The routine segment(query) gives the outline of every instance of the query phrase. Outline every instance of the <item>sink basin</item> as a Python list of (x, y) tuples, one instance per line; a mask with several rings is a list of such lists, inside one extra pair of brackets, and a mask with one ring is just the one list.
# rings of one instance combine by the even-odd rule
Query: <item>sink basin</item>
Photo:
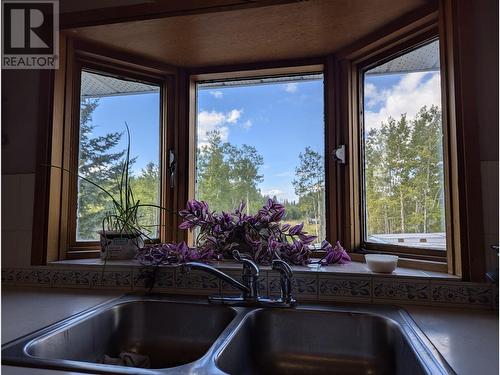
[(410, 344), (402, 332), (400, 325), (393, 320), (369, 314), (345, 312), (286, 310), (257, 310), (248, 315), (220, 353), (217, 360), (218, 367), (229, 374), (362, 374), (421, 374), (426, 373)]
[(84, 362), (103, 363), (104, 356), (119, 357), (120, 352), (130, 352), (147, 355), (151, 363), (150, 368), (167, 368), (190, 363), (202, 357), (237, 313), (228, 307), (188, 304), (179, 304), (155, 301), (136, 301), (119, 304), (62, 328), (30, 343), (26, 349), (27, 353), (32, 356), (47, 359), (60, 359)]
[[(408, 374), (445, 375), (454, 373), (405, 311), (395, 307), (376, 305), (301, 305), (292, 309), (210, 305), (206, 298), (182, 296), (129, 294), (95, 307), (6, 344), (2, 346), (2, 364), (100, 374), (146, 375), (181, 374), (214, 375), (263, 374)], [(117, 366), (102, 363), (105, 356), (118, 357), (123, 351), (149, 356), (150, 368)]]

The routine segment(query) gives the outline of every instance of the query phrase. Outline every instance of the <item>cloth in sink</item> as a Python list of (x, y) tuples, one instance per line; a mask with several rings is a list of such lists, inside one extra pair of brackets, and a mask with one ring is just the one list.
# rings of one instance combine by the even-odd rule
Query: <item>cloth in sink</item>
[(103, 364), (115, 365), (122, 366), (131, 367), (146, 368), (150, 368), (151, 362), (150, 364), (150, 359), (147, 355), (143, 355), (131, 352), (121, 352), (118, 357), (111, 357), (107, 355), (104, 356)]

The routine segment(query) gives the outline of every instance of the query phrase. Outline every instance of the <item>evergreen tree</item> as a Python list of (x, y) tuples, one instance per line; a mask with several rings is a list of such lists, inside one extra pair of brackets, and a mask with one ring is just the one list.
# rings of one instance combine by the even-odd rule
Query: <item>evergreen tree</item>
[(296, 176), (292, 183), (294, 187), (296, 196), (299, 196), (299, 207), (307, 212), (307, 220), (314, 224), (315, 234), (320, 239), (324, 239), (325, 235), (323, 221), (325, 210), (324, 204), (325, 202), (325, 182), (324, 163), (323, 158), (318, 152), (314, 151), (311, 147), (307, 146), (303, 153), (299, 153), (299, 166), (295, 168)]
[[(125, 151), (113, 152), (109, 151), (117, 146), (122, 136), (121, 132), (113, 132), (102, 136), (92, 137), (92, 132), (95, 126), (92, 122), (92, 115), (99, 104), (99, 100), (86, 98), (81, 100), (80, 116), (79, 158), (78, 169), (79, 174), (111, 191), (116, 191), (116, 182), (121, 173), (122, 165), (121, 161)], [(95, 240), (99, 238), (96, 231), (102, 228), (102, 220), (108, 211), (112, 210), (109, 197), (94, 186), (79, 178), (78, 181), (77, 240)]]
[(237, 207), (241, 201), (246, 203), (247, 214), (255, 212), (262, 207), (263, 203), (262, 197), (257, 185), (263, 181), (263, 176), (259, 174), (259, 169), (263, 164), (263, 157), (257, 151), (255, 147), (243, 144), (240, 148), (226, 144), (228, 156), (227, 161), (230, 166), (230, 181), (232, 185), (231, 194), (231, 201), (232, 207)]
[[(140, 172), (139, 176), (131, 178), (131, 182), (134, 198), (142, 204), (160, 205), (159, 194), (159, 188), (160, 184), (159, 179), (159, 170), (158, 165), (150, 161)], [(159, 217), (160, 213), (158, 208), (150, 207), (141, 207), (138, 213), (139, 215), (139, 223), (143, 226), (150, 230), (149, 236), (152, 238), (158, 238), (159, 234)]]
[(247, 203), (247, 213), (254, 212), (260, 208), (264, 202), (257, 186), (263, 180), (263, 176), (259, 174), (259, 169), (263, 164), (263, 158), (253, 146), (243, 145), (239, 147), (223, 142), (218, 131), (214, 131), (208, 134), (208, 144), (201, 147), (198, 152), (197, 169), (197, 197), (208, 202), (212, 210), (229, 212), (235, 209), (241, 201)]
[(443, 171), (442, 148), (441, 114), (437, 106), (421, 108), (414, 120), (408, 121), (405, 114), (397, 121), (391, 117), (377, 129), (369, 130), (365, 140), (365, 182), (367, 234), (413, 233), (444, 232), (443, 199)]
[(443, 194), (443, 170), (442, 147), (441, 113), (435, 105), (428, 109), (424, 106), (418, 113), (415, 120), (412, 135), (412, 142), (414, 155), (412, 159), (414, 162), (412, 183), (411, 185), (415, 191), (414, 195), (415, 205), (414, 217), (412, 221), (416, 232), (426, 233), (429, 232), (440, 232), (444, 231), (444, 219), (442, 215), (444, 203)]
[(227, 148), (223, 143), (219, 131), (214, 131), (208, 134), (208, 144), (201, 147), (198, 153), (197, 168), (197, 195), (199, 199), (208, 202), (212, 210), (222, 210), (229, 211), (233, 209), (231, 195), (230, 166), (225, 160), (225, 156)]

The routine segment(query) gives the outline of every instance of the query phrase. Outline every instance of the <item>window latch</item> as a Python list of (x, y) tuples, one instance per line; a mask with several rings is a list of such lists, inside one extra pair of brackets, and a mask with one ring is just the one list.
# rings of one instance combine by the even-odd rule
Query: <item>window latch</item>
[(170, 188), (174, 188), (175, 184), (176, 161), (174, 150), (170, 149), (169, 152), (169, 168), (168, 166), (169, 172), (169, 180)]
[(345, 145), (339, 145), (333, 150), (332, 155), (333, 160), (334, 160), (340, 164), (344, 165), (346, 164)]

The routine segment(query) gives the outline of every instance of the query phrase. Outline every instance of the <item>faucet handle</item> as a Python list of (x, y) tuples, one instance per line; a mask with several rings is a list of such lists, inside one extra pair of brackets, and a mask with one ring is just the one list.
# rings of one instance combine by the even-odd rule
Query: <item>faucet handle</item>
[(233, 254), (234, 259), (235, 259), (243, 264), (243, 270), (244, 274), (249, 274), (252, 276), (259, 276), (259, 271), (260, 271), (258, 266), (248, 255), (242, 254), (237, 250), (233, 250), (232, 254)]
[(272, 262), (272, 269), (278, 271), (287, 278), (290, 279), (293, 277), (293, 272), (291, 266), (286, 262), (280, 259), (274, 259)]
[(288, 263), (280, 259), (275, 259), (272, 263), (272, 269), (278, 271), (280, 274), (281, 296), (281, 300), (286, 303), (292, 304), (296, 303), (292, 296), (292, 283), (293, 273), (292, 269)]

